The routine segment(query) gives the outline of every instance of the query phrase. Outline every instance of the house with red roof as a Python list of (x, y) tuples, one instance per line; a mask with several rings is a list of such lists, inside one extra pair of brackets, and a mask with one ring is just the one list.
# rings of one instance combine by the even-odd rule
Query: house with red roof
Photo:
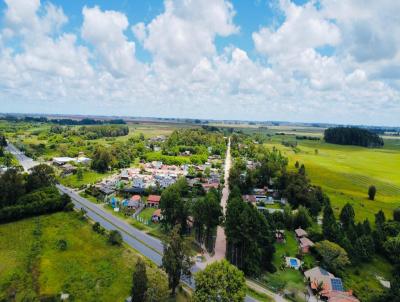
[[(314, 293), (320, 295), (321, 299), (325, 301), (332, 302), (360, 302), (357, 298), (353, 296), (352, 291), (346, 291), (342, 282), (341, 278), (336, 277), (332, 274), (324, 269), (320, 267), (315, 267), (311, 269), (304, 272), (304, 274), (309, 283), (310, 287)], [(322, 287), (322, 291), (318, 289)]]
[(158, 208), (160, 203), (161, 196), (157, 195), (149, 195), (147, 201), (147, 206), (150, 207)]

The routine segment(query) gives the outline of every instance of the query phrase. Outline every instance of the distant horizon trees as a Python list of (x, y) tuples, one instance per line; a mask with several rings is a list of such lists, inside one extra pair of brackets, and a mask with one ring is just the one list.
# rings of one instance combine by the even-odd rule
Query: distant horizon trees
[(337, 144), (344, 145), (353, 145), (367, 147), (382, 147), (384, 144), (383, 139), (376, 134), (365, 129), (354, 127), (332, 127), (334, 128), (329, 128), (324, 131), (324, 138), (327, 143)]

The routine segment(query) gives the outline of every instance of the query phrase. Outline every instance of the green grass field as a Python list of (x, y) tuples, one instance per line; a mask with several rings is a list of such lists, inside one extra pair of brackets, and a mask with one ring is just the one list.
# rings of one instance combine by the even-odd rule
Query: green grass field
[[(293, 136), (274, 136), (267, 146), (274, 146), (282, 150), (289, 159), (289, 167), (293, 168), (296, 161), (305, 165), (307, 175), (311, 180), (313, 184), (321, 186), (329, 196), (335, 211), (338, 214), (343, 205), (348, 202), (352, 204), (356, 212), (357, 220), (368, 218), (373, 222), (375, 213), (381, 209), (391, 218), (393, 209), (400, 206), (400, 140), (385, 140), (386, 146), (379, 149), (365, 148), (353, 146), (345, 146), (329, 144), (319, 141), (299, 140), (297, 150), (281, 145), (281, 140), (296, 140)], [(369, 201), (367, 193), (369, 185), (375, 185), (377, 189), (377, 194), (374, 201)]]
[(99, 173), (95, 171), (89, 170), (85, 170), (87, 171), (83, 171), (83, 178), (80, 180), (78, 180), (77, 175), (70, 175), (66, 177), (62, 178), (62, 177), (59, 178), (59, 182), (65, 186), (75, 188), (79, 188), (84, 185), (90, 184), (94, 184), (111, 175), (112, 173), (113, 172), (107, 173)]
[[(15, 295), (15, 301), (35, 301), (39, 297), (47, 297), (66, 292), (72, 295), (75, 301), (123, 301), (129, 294), (133, 267), (138, 255), (132, 249), (125, 247), (113, 247), (108, 244), (105, 237), (93, 232), (89, 223), (79, 220), (74, 213), (58, 213), (7, 224), (0, 225), (0, 300), (8, 302), (8, 297)], [(152, 265), (148, 269), (149, 278), (161, 291), (166, 290), (167, 282), (163, 273)], [(57, 242), (61, 239), (67, 241), (67, 249), (63, 252), (58, 247)]]

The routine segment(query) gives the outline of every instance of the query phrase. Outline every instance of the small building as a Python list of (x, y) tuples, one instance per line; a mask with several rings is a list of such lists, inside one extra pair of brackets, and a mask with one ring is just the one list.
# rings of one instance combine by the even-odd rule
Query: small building
[(128, 170), (122, 170), (120, 174), (120, 179), (123, 180), (128, 181), (129, 179), (129, 174)]
[(255, 195), (243, 195), (242, 197), (243, 201), (253, 204), (256, 204), (257, 200)]
[(149, 195), (147, 201), (147, 206), (150, 207), (158, 208), (159, 206), (160, 201), (161, 197), (162, 196), (156, 195)]
[(62, 176), (67, 176), (73, 174), (77, 171), (77, 168), (74, 166), (68, 163), (66, 164), (65, 164), (59, 167), (62, 169)]
[(141, 194), (145, 193), (145, 189), (143, 188), (135, 187), (132, 187), (128, 188), (124, 188), (120, 190), (124, 195), (137, 194)]
[(76, 159), (76, 163), (86, 165), (90, 164), (91, 160), (92, 159), (82, 156), (81, 156)]
[(285, 241), (285, 231), (283, 230), (276, 230), (275, 233), (275, 237), (277, 242), (280, 243), (286, 242)]
[(141, 196), (139, 195), (133, 195), (127, 202), (126, 207), (131, 210), (139, 208), (141, 203)]
[(115, 193), (115, 189), (109, 186), (105, 185), (98, 185), (96, 187), (100, 194), (103, 199), (104, 199), (110, 196)]
[(303, 237), (307, 237), (308, 235), (308, 233), (300, 227), (299, 228), (295, 230), (296, 238), (299, 239)]
[(74, 162), (75, 160), (74, 158), (68, 157), (54, 157), (52, 161), (54, 165), (56, 165), (61, 166), (66, 164), (70, 162)]
[(162, 217), (161, 213), (161, 209), (158, 209), (154, 211), (151, 219), (153, 221), (151, 222), (157, 223), (161, 221), (161, 217)]
[(203, 183), (202, 185), (203, 189), (207, 192), (211, 190), (213, 188), (217, 190), (219, 189), (219, 184), (217, 183), (210, 183), (212, 184), (207, 183)]
[(302, 253), (308, 253), (311, 247), (315, 245), (314, 244), (311, 240), (306, 237), (303, 237), (299, 239), (299, 247)]

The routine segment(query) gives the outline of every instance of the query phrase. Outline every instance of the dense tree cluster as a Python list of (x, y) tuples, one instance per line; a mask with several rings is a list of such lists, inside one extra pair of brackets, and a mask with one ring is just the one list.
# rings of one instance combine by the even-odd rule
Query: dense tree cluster
[(335, 144), (346, 145), (354, 145), (366, 147), (380, 147), (384, 145), (383, 139), (376, 134), (364, 129), (353, 127), (336, 127), (332, 128), (327, 128), (324, 133), (324, 138), (326, 142)]
[(253, 188), (258, 187), (271, 186), (271, 182), (276, 182), (285, 172), (288, 161), (277, 149), (270, 150), (262, 148), (257, 150), (254, 150), (253, 155), (258, 164), (256, 168), (252, 170), (250, 169), (246, 169), (246, 164), (243, 160), (237, 159), (231, 169), (229, 177), (230, 181), (230, 188), (238, 187), (243, 194), (247, 194), (251, 192)]
[(84, 126), (77, 129), (70, 130), (73, 131), (78, 135), (85, 137), (87, 139), (96, 139), (106, 137), (115, 137), (128, 135), (129, 131), (129, 127), (124, 125), (98, 125), (94, 126)]
[(68, 195), (61, 195), (54, 185), (55, 180), (52, 168), (46, 165), (38, 165), (32, 169), (32, 174), (25, 175), (14, 169), (10, 169), (0, 176), (0, 222), (5, 222), (38, 215), (46, 213), (50, 213), (71, 208), (69, 205), (71, 201)]
[(5, 135), (0, 133), (0, 148), (8, 146), (7, 145), (7, 141)]
[[(336, 221), (333, 211), (330, 205), (326, 205), (324, 209), (322, 230), (324, 238), (338, 244), (346, 250), (352, 263), (355, 264), (362, 262), (370, 261), (374, 253), (377, 252), (387, 257), (392, 263), (400, 265), (400, 222), (395, 220), (387, 220), (383, 212), (379, 211), (375, 216), (375, 221), (376, 229), (372, 230), (370, 223), (367, 219), (363, 222), (355, 223), (355, 213), (352, 205), (348, 203), (342, 209), (339, 216), (339, 222)], [(394, 211), (394, 219), (396, 216), (396, 211)]]
[(282, 176), (279, 181), (279, 189), (283, 192), (283, 196), (287, 198), (289, 203), (295, 208), (301, 205), (307, 207), (312, 215), (316, 217), (321, 210), (323, 205), (327, 202), (328, 198), (323, 192), (321, 188), (316, 186), (313, 186), (308, 179), (305, 174), (305, 168), (303, 164), (297, 172), (285, 172)]
[(93, 169), (101, 173), (108, 171), (115, 161), (115, 159), (110, 150), (104, 147), (98, 147), (94, 152), (91, 164), (92, 169)]
[(231, 193), (229, 199), (227, 209), (225, 225), (225, 232), (227, 239), (227, 253), (226, 258), (233, 264), (245, 272), (246, 275), (256, 276), (265, 270), (273, 270), (271, 262), (274, 251), (274, 234), (271, 226), (263, 214), (262, 214), (250, 204), (243, 202), (239, 189), (234, 188)]
[(193, 298), (194, 302), (207, 302), (211, 301), (232, 302), (243, 302), (246, 294), (246, 286), (244, 274), (234, 266), (230, 264), (225, 260), (213, 263), (207, 266), (205, 270), (197, 273), (195, 277), (196, 287)]
[(215, 229), (219, 224), (223, 216), (222, 209), (220, 202), (221, 196), (214, 188), (207, 193), (205, 197), (197, 199), (192, 206), (192, 211), (194, 220), (195, 236), (197, 241), (202, 244), (204, 243), (206, 247), (209, 251), (213, 250), (212, 234)]
[(170, 135), (165, 143), (163, 154), (166, 155), (177, 155), (177, 153), (184, 151), (190, 151), (194, 154), (208, 154), (207, 148), (210, 147), (212, 154), (220, 155), (224, 155), (226, 150), (226, 142), (222, 133), (218, 132), (211, 131), (207, 131), (203, 129), (199, 129), (186, 129), (176, 130)]

